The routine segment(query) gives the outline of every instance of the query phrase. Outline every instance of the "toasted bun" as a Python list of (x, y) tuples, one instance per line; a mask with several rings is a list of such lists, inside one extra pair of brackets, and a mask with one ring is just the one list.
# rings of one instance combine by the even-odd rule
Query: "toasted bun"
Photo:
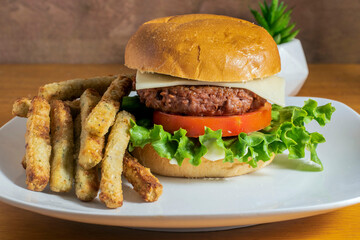
[(143, 148), (136, 148), (131, 154), (138, 159), (144, 166), (150, 168), (151, 172), (165, 176), (178, 177), (200, 178), (205, 177), (230, 177), (237, 176), (252, 172), (264, 167), (270, 164), (274, 158), (275, 153), (271, 159), (265, 162), (261, 161), (258, 162), (258, 167), (252, 168), (249, 164), (237, 162), (231, 163), (228, 162), (224, 163), (223, 160), (211, 161), (203, 157), (199, 166), (193, 166), (185, 159), (181, 166), (170, 164), (168, 159), (160, 157), (154, 149), (149, 143)]
[(152, 72), (202, 81), (225, 82), (242, 82), (274, 75), (280, 71), (280, 59), (276, 43), (265, 29), (244, 20), (224, 16), (205, 14), (192, 14), (160, 18), (144, 23), (130, 39), (125, 49), (125, 65), (130, 68), (137, 69), (144, 72)]

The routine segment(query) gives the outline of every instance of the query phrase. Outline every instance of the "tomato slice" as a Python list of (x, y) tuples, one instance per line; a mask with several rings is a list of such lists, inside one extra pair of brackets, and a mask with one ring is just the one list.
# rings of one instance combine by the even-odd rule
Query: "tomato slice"
[(215, 130), (222, 129), (222, 134), (224, 137), (229, 136), (236, 136), (242, 132), (248, 133), (260, 130), (270, 125), (271, 119), (271, 103), (266, 102), (264, 106), (255, 111), (243, 114), (244, 115), (218, 116), (185, 116), (165, 113), (160, 111), (155, 111), (153, 115), (153, 120), (155, 124), (162, 125), (165, 130), (172, 133), (181, 128), (187, 130), (187, 137), (199, 137), (205, 133), (205, 126), (215, 131)]

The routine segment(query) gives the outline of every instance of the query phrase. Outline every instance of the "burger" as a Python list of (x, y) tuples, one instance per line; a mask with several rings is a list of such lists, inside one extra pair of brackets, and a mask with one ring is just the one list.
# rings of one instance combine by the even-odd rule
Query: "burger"
[[(302, 107), (285, 107), (284, 80), (276, 76), (281, 68), (277, 45), (269, 33), (263, 28), (241, 19), (224, 16), (205, 14), (192, 14), (160, 18), (144, 23), (128, 41), (125, 52), (125, 66), (137, 70), (135, 83), (137, 95), (131, 102), (139, 105), (136, 122), (132, 122), (129, 149), (136, 158), (153, 172), (164, 176), (185, 177), (231, 177), (253, 172), (270, 164), (276, 154), (289, 149), (289, 158), (303, 157), (305, 148), (311, 151), (313, 161), (321, 164), (315, 152), (317, 144), (324, 141), (322, 135), (312, 135), (304, 127), (304, 123), (314, 119), (319, 122), (320, 117), (325, 122), (330, 120), (333, 108), (327, 104), (324, 110), (331, 113), (326, 116), (315, 117), (319, 107), (310, 100)], [(145, 124), (144, 117), (151, 121)]]

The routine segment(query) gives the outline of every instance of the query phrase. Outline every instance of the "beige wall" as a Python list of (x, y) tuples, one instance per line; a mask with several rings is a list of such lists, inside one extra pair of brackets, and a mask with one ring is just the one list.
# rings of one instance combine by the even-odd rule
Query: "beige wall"
[[(124, 48), (128, 39), (141, 23), (154, 18), (170, 15), (193, 13), (211, 13), (227, 15), (254, 21), (247, 7), (257, 8), (257, 1), (243, 0), (157, 0), (150, 1), (138, 0), (46, 0), (0, 0), (0, 63), (123, 63)], [(298, 38), (302, 41), (308, 61), (312, 63), (360, 63), (360, 0), (286, 0), (287, 5), (295, 7), (293, 18), (301, 29)]]

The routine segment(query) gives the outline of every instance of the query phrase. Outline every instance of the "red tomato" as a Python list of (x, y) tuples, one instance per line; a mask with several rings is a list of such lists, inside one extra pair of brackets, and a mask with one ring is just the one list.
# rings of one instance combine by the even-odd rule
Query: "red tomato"
[(159, 111), (155, 111), (153, 117), (154, 124), (162, 125), (165, 130), (172, 133), (181, 128), (187, 130), (187, 137), (199, 137), (205, 133), (205, 126), (215, 131), (215, 130), (222, 129), (222, 134), (224, 137), (229, 136), (236, 136), (242, 132), (248, 133), (260, 130), (270, 125), (271, 119), (271, 103), (266, 102), (264, 106), (257, 110), (252, 112), (246, 113), (242, 115), (220, 116), (186, 116), (170, 114)]

